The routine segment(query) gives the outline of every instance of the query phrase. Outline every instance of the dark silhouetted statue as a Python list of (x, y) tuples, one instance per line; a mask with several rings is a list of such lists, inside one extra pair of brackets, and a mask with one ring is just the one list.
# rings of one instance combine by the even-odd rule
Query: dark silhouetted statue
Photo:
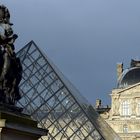
[(15, 50), (14, 43), (18, 36), (15, 34), (14, 34), (11, 26), (14, 24), (10, 23), (10, 15), (9, 11), (4, 5), (0, 5), (0, 26), (2, 30), (0, 33), (0, 103), (2, 104), (15, 105), (18, 100), (20, 99), (20, 95), (18, 86), (21, 80), (22, 76), (22, 67), (19, 58), (17, 58), (15, 53), (14, 50)]

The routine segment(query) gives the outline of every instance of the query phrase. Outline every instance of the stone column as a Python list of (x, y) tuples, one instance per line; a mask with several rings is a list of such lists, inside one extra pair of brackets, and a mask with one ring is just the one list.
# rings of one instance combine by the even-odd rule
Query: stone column
[(117, 79), (119, 82), (119, 79), (123, 71), (123, 63), (118, 63), (117, 66)]
[(134, 97), (131, 102), (132, 108), (131, 107), (132, 112), (132, 116), (136, 116), (136, 110), (137, 106), (136, 103), (136, 99)]
[(0, 111), (0, 140), (37, 140), (42, 136), (43, 136), (47, 135), (48, 131), (49, 130), (45, 130), (41, 128), (39, 128), (37, 126), (37, 122), (33, 120), (28, 116), (24, 114), (18, 113), (17, 114), (10, 112), (6, 112)]

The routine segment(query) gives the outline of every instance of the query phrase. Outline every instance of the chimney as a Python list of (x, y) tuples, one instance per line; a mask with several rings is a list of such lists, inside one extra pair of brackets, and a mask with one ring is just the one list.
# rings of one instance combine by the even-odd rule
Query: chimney
[(119, 82), (119, 79), (123, 71), (123, 63), (118, 63), (117, 66), (117, 79)]
[(99, 108), (101, 107), (101, 101), (102, 100), (98, 99), (96, 101), (96, 106), (94, 107)]

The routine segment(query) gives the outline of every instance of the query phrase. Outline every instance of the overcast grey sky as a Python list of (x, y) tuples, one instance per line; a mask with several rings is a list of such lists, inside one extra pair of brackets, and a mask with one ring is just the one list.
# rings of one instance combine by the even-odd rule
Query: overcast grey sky
[(110, 95), (112, 88), (116, 88), (116, 66), (117, 62), (125, 62), (125, 67), (129, 67), (129, 61), (133, 58), (140, 58), (140, 0), (23, 0), (1, 0), (1, 3), (6, 5), (9, 9), (11, 13), (11, 20), (14, 24), (14, 28), (15, 32), (19, 35), (19, 37), (16, 43), (16, 49), (18, 50), (21, 48), (31, 40), (34, 40), (35, 42), (48, 56), (58, 67), (63, 73), (77, 88), (89, 101), (90, 103), (94, 104), (96, 99), (97, 98), (101, 98), (106, 106), (106, 104), (110, 103)]

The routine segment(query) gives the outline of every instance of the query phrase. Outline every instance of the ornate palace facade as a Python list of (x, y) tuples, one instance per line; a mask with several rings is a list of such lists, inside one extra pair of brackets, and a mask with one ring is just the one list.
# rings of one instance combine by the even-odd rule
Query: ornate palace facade
[[(117, 67), (118, 80), (118, 84), (117, 88), (112, 90), (111, 97), (111, 101), (112, 101), (111, 105), (111, 109), (107, 108), (109, 109), (106, 108), (106, 111), (100, 111), (101, 116), (105, 119), (108, 124), (113, 128), (116, 133), (118, 133), (122, 140), (140, 140), (140, 61), (131, 60), (130, 68), (123, 70), (123, 64), (118, 64)], [(97, 111), (102, 110), (101, 104), (98, 102), (97, 102), (99, 106), (97, 106)]]

